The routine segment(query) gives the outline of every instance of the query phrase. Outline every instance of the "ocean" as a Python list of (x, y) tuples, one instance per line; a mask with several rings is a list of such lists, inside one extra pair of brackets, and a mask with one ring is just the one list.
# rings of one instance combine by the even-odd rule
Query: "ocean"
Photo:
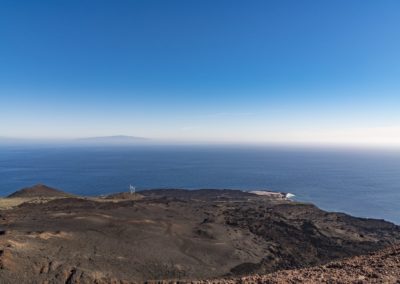
[(392, 151), (337, 149), (319, 149), (300, 148), (212, 146), (163, 146), (109, 147), (64, 147), (36, 146), (26, 147), (18, 146), (12, 147), (0, 146), (0, 195), (5, 196), (21, 188), (41, 183), (61, 189), (68, 192), (83, 195), (96, 195), (127, 191), (130, 184), (134, 185), (140, 190), (155, 188), (178, 188), (195, 189), (204, 188), (254, 190), (261, 189), (293, 193), (299, 201), (312, 202), (324, 210), (344, 212), (356, 216), (383, 219), (400, 224), (400, 152)]

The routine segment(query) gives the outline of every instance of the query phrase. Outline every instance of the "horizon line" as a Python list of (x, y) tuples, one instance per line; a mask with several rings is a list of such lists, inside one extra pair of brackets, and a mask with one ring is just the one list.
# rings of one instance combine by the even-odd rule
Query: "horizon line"
[[(152, 138), (139, 136), (121, 135), (111, 135), (107, 136), (79, 137), (18, 137), (0, 136), (0, 145), (11, 146), (7, 143), (11, 143), (16, 146), (43, 145), (78, 146), (102, 145), (119, 146), (143, 146), (147, 145), (184, 146), (238, 146), (295, 147), (336, 148), (357, 148), (361, 149), (368, 148), (388, 149), (389, 150), (400, 149), (400, 144), (395, 142), (370, 142), (348, 141), (326, 141), (310, 140), (306, 141), (286, 140), (276, 141), (272, 140), (258, 141), (222, 140), (206, 140), (184, 139)], [(112, 138), (119, 139), (127, 139), (125, 140), (107, 140)]]

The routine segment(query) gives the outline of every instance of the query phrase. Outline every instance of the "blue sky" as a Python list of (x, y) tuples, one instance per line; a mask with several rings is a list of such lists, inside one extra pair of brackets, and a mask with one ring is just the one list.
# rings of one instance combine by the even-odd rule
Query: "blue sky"
[(158, 1), (147, 0), (115, 1), (4, 1), (0, 2), (0, 136), (42, 138), (66, 138), (123, 134), (171, 140), (194, 141), (259, 142), (387, 143), (400, 145), (400, 16), (400, 1), (341, 0), (329, 1), (233, 1), (206, 0)]

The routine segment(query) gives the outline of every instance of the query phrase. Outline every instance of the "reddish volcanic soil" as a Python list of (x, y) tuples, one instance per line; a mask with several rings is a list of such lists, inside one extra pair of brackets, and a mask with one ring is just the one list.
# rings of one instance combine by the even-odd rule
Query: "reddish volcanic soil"
[(308, 268), (293, 270), (288, 270), (280, 271), (266, 275), (256, 275), (233, 279), (223, 279), (204, 281), (198, 281), (193, 283), (201, 284), (206, 283), (210, 284), (215, 283), (223, 284), (244, 283), (268, 283), (272, 284), (287, 283), (356, 283), (360, 284), (365, 283), (400, 283), (400, 245), (396, 245), (367, 255), (353, 257), (345, 260), (331, 262), (325, 265)]

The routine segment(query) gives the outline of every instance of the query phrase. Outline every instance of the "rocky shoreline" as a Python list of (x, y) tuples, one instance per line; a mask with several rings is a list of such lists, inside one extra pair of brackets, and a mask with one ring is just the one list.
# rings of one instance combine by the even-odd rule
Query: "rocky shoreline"
[[(142, 283), (146, 282), (219, 283), (308, 283), (323, 282), (327, 279), (326, 283), (351, 283), (355, 281), (384, 281), (391, 283), (398, 276), (400, 227), (386, 221), (353, 217), (342, 213), (325, 212), (313, 205), (288, 200), (272, 195), (259, 195), (236, 190), (147, 190), (134, 195), (123, 193), (100, 198), (71, 196), (57, 191), (54, 197), (50, 188), (40, 185), (23, 191), (3, 200), (8, 205), (0, 211), (0, 283)], [(380, 258), (383, 265), (372, 270)], [(370, 267), (371, 271), (363, 271), (361, 267)], [(206, 282), (201, 279), (218, 279)]]

